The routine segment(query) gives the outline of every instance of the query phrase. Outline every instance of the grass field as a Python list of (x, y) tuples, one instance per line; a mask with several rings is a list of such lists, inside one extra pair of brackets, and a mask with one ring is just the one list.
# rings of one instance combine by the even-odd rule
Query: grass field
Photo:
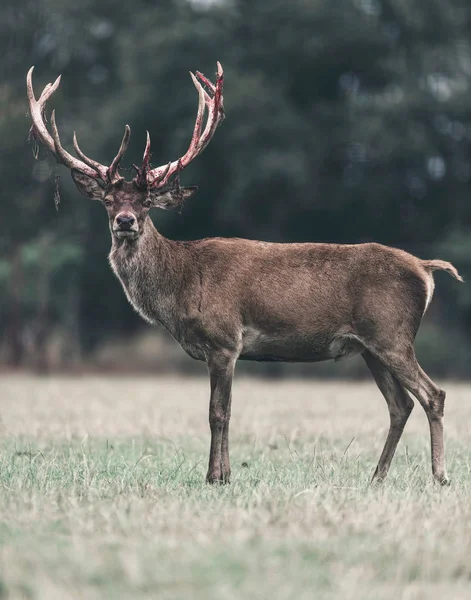
[(233, 480), (231, 486), (208, 486), (204, 482), (209, 441), (207, 414), (209, 383), (203, 379), (121, 379), (87, 378), (79, 379), (4, 377), (0, 382), (0, 598), (67, 599), (71, 598), (236, 600), (267, 599), (467, 599), (471, 597), (471, 387), (447, 384), (446, 433), (450, 487), (442, 488), (431, 482), (427, 421), (421, 408), (416, 404), (386, 484), (377, 488), (368, 485), (386, 435), (388, 423), (386, 404), (373, 384), (278, 381), (236, 379), (231, 430)]

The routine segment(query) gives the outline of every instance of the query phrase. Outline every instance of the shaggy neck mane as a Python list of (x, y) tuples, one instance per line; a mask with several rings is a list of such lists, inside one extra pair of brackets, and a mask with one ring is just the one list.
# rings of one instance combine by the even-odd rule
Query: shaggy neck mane
[(183, 266), (184, 256), (173, 248), (177, 243), (162, 236), (155, 227), (151, 219), (148, 216), (143, 225), (143, 231), (136, 240), (119, 239), (112, 235), (112, 246), (109, 258), (113, 270), (121, 282), (129, 300), (138, 313), (148, 321), (153, 323), (157, 321), (163, 324), (172, 334), (172, 328), (170, 324), (171, 317), (174, 312), (178, 294), (182, 286), (182, 274), (185, 270)]

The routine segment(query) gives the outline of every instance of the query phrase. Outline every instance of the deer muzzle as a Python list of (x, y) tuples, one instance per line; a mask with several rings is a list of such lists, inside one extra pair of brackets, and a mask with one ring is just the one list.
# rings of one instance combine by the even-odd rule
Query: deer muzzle
[(129, 212), (120, 212), (115, 218), (113, 224), (113, 231), (117, 237), (121, 238), (128, 237), (135, 237), (137, 234), (139, 229), (137, 219), (133, 213)]

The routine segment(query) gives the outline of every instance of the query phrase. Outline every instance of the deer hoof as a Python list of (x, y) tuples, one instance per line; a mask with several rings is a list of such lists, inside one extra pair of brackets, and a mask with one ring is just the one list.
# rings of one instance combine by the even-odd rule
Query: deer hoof
[(214, 474), (208, 473), (206, 477), (206, 482), (209, 484), (218, 484), (222, 485), (231, 483), (230, 482), (230, 477), (223, 474), (217, 473), (219, 474)]

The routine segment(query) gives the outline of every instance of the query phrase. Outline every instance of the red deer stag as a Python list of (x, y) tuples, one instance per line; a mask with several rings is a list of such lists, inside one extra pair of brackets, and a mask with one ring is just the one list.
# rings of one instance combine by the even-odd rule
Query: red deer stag
[(403, 251), (373, 243), (350, 245), (315, 243), (272, 243), (242, 239), (212, 238), (189, 242), (167, 240), (158, 232), (148, 214), (151, 208), (175, 209), (195, 193), (196, 187), (183, 188), (179, 182), (180, 171), (205, 149), (223, 118), (223, 71), (219, 62), (215, 86), (199, 72), (191, 76), (199, 95), (198, 109), (192, 138), (187, 151), (180, 159), (152, 169), (149, 133), (142, 162), (132, 182), (125, 181), (117, 169), (129, 143), (130, 129), (127, 125), (118, 153), (108, 167), (89, 158), (81, 151), (74, 134), (75, 159), (61, 144), (53, 110), (50, 134), (45, 121), (45, 103), (59, 86), (60, 78), (46, 86), (39, 99), (35, 98), (32, 85), (32, 68), (27, 75), (27, 90), (32, 120), (32, 136), (46, 146), (59, 162), (70, 168), (73, 180), (81, 194), (103, 203), (108, 213), (112, 242), (109, 260), (132, 306), (148, 322), (162, 325), (192, 358), (207, 362), (211, 390), (209, 412), (211, 441), (207, 482), (228, 482), (230, 478), (229, 437), (232, 382), (236, 360), (311, 362), (342, 358), (358, 353), (362, 355), (387, 403), (390, 415), (390, 429), (373, 478), (380, 481), (385, 478), (403, 430), (414, 404), (408, 392), (415, 396), (425, 410), (430, 425), (432, 470), (435, 479), (442, 484), (448, 483), (444, 457), (443, 424), (445, 394), (418, 365), (414, 350), (414, 340), (424, 313), (432, 298), (434, 287), (433, 270), (444, 270), (461, 281), (458, 271), (449, 263), (439, 260), (422, 260)]

